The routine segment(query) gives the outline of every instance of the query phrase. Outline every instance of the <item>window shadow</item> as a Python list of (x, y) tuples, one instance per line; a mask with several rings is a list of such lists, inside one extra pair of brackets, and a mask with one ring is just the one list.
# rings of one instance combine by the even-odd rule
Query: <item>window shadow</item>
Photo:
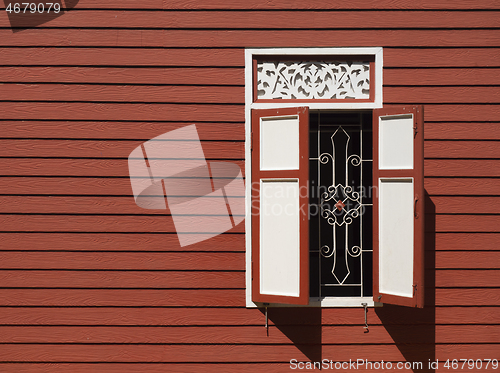
[(414, 372), (435, 372), (436, 367), (429, 363), (436, 362), (435, 345), (436, 347), (435, 306), (435, 287), (436, 283), (435, 276), (435, 226), (435, 205), (426, 192), (425, 200), (426, 206), (425, 259), (425, 299), (424, 308), (421, 309), (389, 305), (374, 309), (383, 325), (392, 338), (397, 347), (407, 362), (421, 362), (423, 366), (419, 369), (415, 367)]
[[(268, 307), (269, 331), (269, 335), (274, 332), (274, 326), (289, 339), (294, 345), (298, 349), (312, 362), (320, 362), (322, 358), (322, 315), (320, 307)], [(290, 356), (285, 358), (289, 360), (294, 358), (298, 359), (298, 357)], [(260, 309), (264, 315), (266, 310)]]

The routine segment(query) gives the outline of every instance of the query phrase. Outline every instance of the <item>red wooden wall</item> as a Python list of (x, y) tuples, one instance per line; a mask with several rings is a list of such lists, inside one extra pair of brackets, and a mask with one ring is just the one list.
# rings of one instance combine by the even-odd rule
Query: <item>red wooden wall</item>
[[(178, 0), (123, 1), (81, 0), (72, 11), (39, 27), (13, 33), (4, 10), (0, 15), (0, 372), (104, 372), (289, 371), (289, 361), (366, 359), (373, 361), (439, 361), (441, 370), (446, 359), (500, 359), (500, 30), (500, 2), (493, 0), (381, 0), (338, 2), (283, 0), (208, 1)], [(188, 124), (197, 123), (207, 159), (244, 163), (244, 47), (311, 47), (384, 46), (384, 105), (425, 104), (425, 166), (427, 198), (427, 305), (422, 311), (389, 306), (368, 312), (370, 333), (363, 333), (363, 309), (271, 310), (268, 336), (262, 311), (245, 308), (245, 266), (244, 225), (208, 241), (182, 248), (178, 244), (171, 218), (162, 212), (141, 209), (133, 203), (126, 157), (143, 141)]]

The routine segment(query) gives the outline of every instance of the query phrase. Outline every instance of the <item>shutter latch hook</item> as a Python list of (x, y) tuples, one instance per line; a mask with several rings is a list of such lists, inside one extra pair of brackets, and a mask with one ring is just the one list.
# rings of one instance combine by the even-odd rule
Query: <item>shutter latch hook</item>
[(364, 312), (365, 326), (363, 328), (365, 329), (364, 333), (368, 333), (369, 331), (367, 320), (367, 311), (368, 311), (367, 307), (367, 303), (361, 303), (361, 304), (364, 308)]

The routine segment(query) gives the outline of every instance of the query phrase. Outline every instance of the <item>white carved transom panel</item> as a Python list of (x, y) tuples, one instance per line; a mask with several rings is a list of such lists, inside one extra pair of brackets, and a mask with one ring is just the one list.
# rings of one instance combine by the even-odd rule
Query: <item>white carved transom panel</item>
[(282, 61), (278, 62), (257, 62), (257, 99), (370, 99), (370, 62), (343, 62), (333, 61), (329, 62), (321, 61), (305, 62)]

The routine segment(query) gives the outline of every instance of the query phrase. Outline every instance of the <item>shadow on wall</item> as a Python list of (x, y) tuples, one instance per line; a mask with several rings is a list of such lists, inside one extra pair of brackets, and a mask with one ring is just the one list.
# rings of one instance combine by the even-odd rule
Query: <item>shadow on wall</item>
[[(306, 356), (309, 361), (314, 362), (319, 362), (322, 358), (322, 315), (320, 307), (299, 307), (295, 308), (287, 307), (268, 308), (269, 328), (268, 334), (276, 332), (275, 328), (285, 335), (296, 348)], [(265, 317), (265, 309), (260, 309), (263, 314), (263, 321)]]
[(435, 372), (434, 367), (429, 367), (429, 362), (435, 362), (436, 358), (435, 348), (436, 344), (435, 311), (435, 230), (435, 206), (426, 192), (426, 209), (425, 256), (425, 305), (422, 309), (388, 305), (380, 308), (376, 308), (375, 311), (406, 361), (407, 362), (422, 362), (422, 369), (414, 368), (413, 372)]
[(61, 16), (66, 12), (74, 8), (80, 0), (54, 0), (50, 2), (42, 1), (35, 1), (25, 2), (4, 0), (4, 3), (11, 27), (13, 33), (36, 27)]

